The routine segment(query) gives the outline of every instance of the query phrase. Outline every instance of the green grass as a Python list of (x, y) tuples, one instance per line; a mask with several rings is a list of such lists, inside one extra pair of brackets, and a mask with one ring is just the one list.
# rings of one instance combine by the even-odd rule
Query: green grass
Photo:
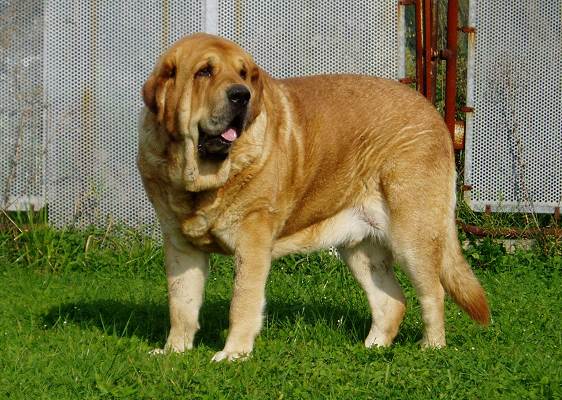
[(0, 232), (0, 398), (16, 399), (43, 398), (69, 399), (110, 398), (209, 398), (297, 399), (420, 398), (561, 398), (562, 292), (562, 256), (537, 252), (506, 254), (502, 247), (489, 240), (471, 246), (466, 252), (487, 292), (492, 310), (492, 325), (485, 330), (472, 323), (452, 302), (447, 302), (448, 347), (437, 351), (421, 351), (416, 343), (422, 335), (420, 310), (411, 287), (400, 273), (409, 307), (395, 344), (389, 349), (365, 349), (362, 344), (371, 322), (365, 297), (343, 264), (326, 253), (284, 258), (274, 264), (267, 288), (267, 318), (252, 357), (245, 362), (210, 364), (211, 356), (223, 346), (226, 335), (233, 271), (231, 258), (214, 256), (201, 318), (202, 328), (197, 336), (195, 349), (185, 354), (154, 357), (147, 354), (153, 348), (163, 346), (169, 324), (161, 248), (151, 240), (128, 231), (79, 233), (35, 226), (28, 231)]

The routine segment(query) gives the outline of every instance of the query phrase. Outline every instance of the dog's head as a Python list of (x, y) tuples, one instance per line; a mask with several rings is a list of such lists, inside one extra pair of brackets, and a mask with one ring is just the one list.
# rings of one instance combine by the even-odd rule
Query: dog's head
[(145, 84), (142, 91), (144, 101), (148, 109), (156, 115), (156, 119), (173, 139), (179, 141), (187, 139), (194, 143), (197, 154), (192, 155), (204, 160), (211, 161), (221, 161), (227, 158), (233, 145), (260, 113), (263, 86), (262, 73), (248, 54), (233, 42), (207, 34), (195, 34), (179, 41), (163, 54), (153, 72)]

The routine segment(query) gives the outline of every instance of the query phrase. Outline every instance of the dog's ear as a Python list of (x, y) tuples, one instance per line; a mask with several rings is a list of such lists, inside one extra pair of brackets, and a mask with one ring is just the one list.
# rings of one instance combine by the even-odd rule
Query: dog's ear
[(250, 76), (252, 88), (252, 96), (250, 105), (250, 109), (248, 115), (248, 125), (260, 114), (262, 105), (264, 86), (265, 79), (267, 78), (266, 73), (257, 66), (258, 65), (253, 64), (250, 72)]
[(157, 114), (158, 110), (156, 102), (156, 92), (158, 83), (157, 81), (157, 77), (152, 74), (145, 83), (142, 88), (142, 94), (143, 100), (146, 106), (152, 113)]
[(151, 112), (157, 115), (158, 122), (165, 125), (166, 129), (170, 132), (175, 132), (176, 122), (176, 117), (175, 113), (177, 105), (178, 96), (175, 90), (176, 68), (174, 64), (168, 60), (163, 60), (157, 67), (147, 80), (142, 89), (142, 95), (144, 103)]

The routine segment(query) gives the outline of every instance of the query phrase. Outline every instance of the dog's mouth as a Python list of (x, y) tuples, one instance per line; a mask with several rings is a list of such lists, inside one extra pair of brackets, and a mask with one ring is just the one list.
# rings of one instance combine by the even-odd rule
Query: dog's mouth
[(200, 122), (198, 127), (199, 131), (199, 139), (198, 150), (201, 157), (211, 159), (224, 160), (228, 155), (233, 144), (240, 136), (242, 134), (245, 123), (245, 118), (246, 112), (242, 112), (234, 116), (230, 122), (221, 129), (214, 130), (204, 129)]

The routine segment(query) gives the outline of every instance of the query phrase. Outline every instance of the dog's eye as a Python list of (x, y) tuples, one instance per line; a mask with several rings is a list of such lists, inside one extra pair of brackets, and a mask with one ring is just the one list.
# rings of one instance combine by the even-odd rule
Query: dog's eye
[(212, 67), (209, 65), (207, 65), (199, 70), (196, 74), (196, 77), (210, 77), (212, 74)]
[(244, 69), (240, 71), (240, 77), (245, 80), (247, 76), (247, 71)]

